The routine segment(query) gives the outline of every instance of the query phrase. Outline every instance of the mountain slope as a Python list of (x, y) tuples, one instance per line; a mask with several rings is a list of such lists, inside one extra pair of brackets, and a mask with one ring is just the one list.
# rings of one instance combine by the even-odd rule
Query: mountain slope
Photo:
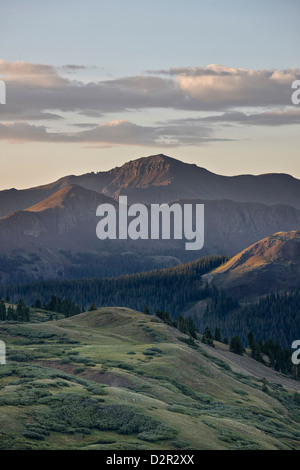
[[(109, 171), (78, 176), (70, 175), (50, 184), (22, 191), (12, 190), (0, 192), (0, 270), (1, 282), (20, 282), (35, 279), (99, 276), (108, 276), (170, 266), (206, 255), (219, 255), (232, 256), (258, 240), (278, 231), (300, 230), (300, 182), (287, 175), (271, 175), (226, 177), (214, 174), (202, 168), (184, 163), (164, 155), (156, 155), (129, 162), (120, 167)], [(205, 205), (205, 235), (204, 248), (199, 252), (185, 252), (184, 240), (112, 240), (100, 241), (96, 236), (96, 227), (99, 220), (96, 216), (96, 207), (104, 201), (115, 205), (120, 194), (127, 195), (129, 204), (134, 201), (147, 204), (173, 201)]]
[[(16, 253), (26, 258), (30, 254), (38, 256), (39, 260), (26, 264), (26, 280), (51, 278), (116, 275), (124, 273), (163, 267), (207, 255), (232, 255), (271, 233), (281, 231), (300, 230), (300, 211), (292, 207), (283, 205), (266, 205), (255, 203), (239, 203), (227, 200), (208, 201), (196, 199), (175, 201), (182, 205), (186, 204), (205, 204), (205, 238), (204, 247), (201, 251), (185, 252), (184, 240), (110, 240), (100, 241), (96, 236), (96, 227), (99, 219), (96, 215), (96, 208), (103, 203), (113, 204), (118, 211), (117, 202), (113, 199), (77, 185), (71, 185), (61, 189), (46, 199), (22, 211), (18, 211), (0, 219), (0, 255), (11, 257)], [(17, 270), (13, 258), (12, 267), (6, 269), (4, 263), (0, 264), (3, 281), (15, 280), (22, 281), (22, 273)], [(77, 253), (90, 254), (82, 256), (76, 273), (67, 266), (74, 266), (74, 257)], [(131, 256), (122, 267), (120, 262), (116, 264), (117, 260), (108, 261), (108, 256)], [(92, 252), (94, 257), (95, 270), (90, 271)], [(103, 271), (104, 264), (110, 265), (110, 271)], [(71, 253), (66, 260), (66, 252)], [(95, 268), (98, 262), (99, 270)]]
[(204, 248), (200, 254), (210, 255), (221, 254), (227, 256), (231, 256), (251, 245), (255, 242), (269, 235), (280, 231), (285, 232), (285, 231), (300, 230), (300, 211), (290, 206), (285, 205), (273, 204), (268, 205), (257, 203), (240, 203), (228, 200), (207, 200), (192, 199), (188, 200), (179, 200), (179, 204), (204, 204), (205, 212), (205, 235)]
[(79, 250), (82, 246), (82, 239), (88, 244), (96, 241), (95, 230), (97, 221), (96, 216), (96, 209), (99, 204), (106, 203), (111, 203), (115, 204), (115, 201), (101, 194), (87, 190), (77, 185), (65, 187), (48, 198), (27, 209), (13, 213), (1, 219), (0, 224), (1, 252), (19, 248), (26, 251), (47, 250), (55, 248), (60, 249), (64, 248)]
[(272, 292), (300, 287), (300, 232), (293, 231), (291, 232), (280, 232), (265, 238), (241, 252), (224, 265), (213, 272), (213, 281), (216, 286), (223, 289), (235, 298), (251, 299)]
[(231, 177), (217, 175), (194, 164), (187, 164), (175, 159), (160, 154), (131, 161), (121, 166), (105, 172), (91, 173), (78, 176), (70, 175), (62, 178), (50, 184), (23, 190), (10, 189), (0, 192), (0, 218), (16, 210), (22, 210), (47, 198), (64, 187), (76, 184), (90, 190), (105, 194), (116, 199), (121, 194), (127, 195), (129, 202), (138, 202), (148, 204), (160, 202), (168, 202), (175, 199), (195, 198), (208, 200), (223, 199), (228, 199), (239, 202), (257, 202), (265, 204), (286, 204), (300, 209), (300, 181), (288, 175), (282, 174), (268, 174), (256, 176), (248, 175), (243, 175)]
[[(82, 251), (87, 251), (92, 248), (97, 249), (105, 249), (106, 242), (100, 242), (96, 237), (96, 226), (99, 219), (96, 215), (96, 210), (99, 204), (108, 203), (113, 204), (118, 211), (118, 204), (114, 199), (76, 185), (70, 185), (58, 191), (46, 199), (22, 211), (18, 211), (0, 219), (0, 253), (19, 248), (35, 252), (35, 248), (48, 250), (52, 248)], [(258, 239), (277, 231), (286, 231), (300, 228), (300, 212), (292, 207), (283, 205), (266, 205), (255, 203), (238, 203), (227, 200), (208, 201), (196, 199), (173, 201), (183, 206), (187, 204), (205, 204), (205, 244), (203, 252), (210, 255), (215, 254), (233, 255), (239, 249), (243, 249)], [(151, 246), (152, 250), (158, 247), (183, 249), (183, 244), (172, 240), (162, 242), (158, 241), (154, 242), (149, 239), (146, 244)], [(115, 246), (123, 245), (124, 249), (131, 245), (138, 247), (140, 242), (133, 243), (129, 240), (121, 242), (113, 241)]]
[(177, 242), (171, 241), (164, 244), (157, 239), (155, 249), (148, 246), (148, 239), (144, 243), (137, 241), (99, 240), (96, 235), (96, 226), (100, 219), (96, 215), (96, 210), (99, 204), (107, 203), (117, 206), (116, 201), (100, 193), (86, 189), (77, 185), (71, 185), (61, 189), (46, 199), (24, 210), (12, 213), (0, 219), (0, 274), (2, 283), (23, 282), (38, 279), (90, 277), (95, 276), (102, 277), (142, 271), (178, 264), (179, 260), (173, 256), (169, 256), (166, 251), (178, 246)]

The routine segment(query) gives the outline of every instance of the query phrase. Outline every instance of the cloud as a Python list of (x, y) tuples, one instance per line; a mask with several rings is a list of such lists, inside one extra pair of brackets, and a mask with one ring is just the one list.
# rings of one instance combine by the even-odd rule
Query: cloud
[(92, 67), (83, 66), (85, 65), (70, 64), (66, 64), (61, 67), (62, 69), (73, 70), (82, 70), (91, 68)]
[(155, 70), (149, 70), (147, 73), (151, 75), (156, 75), (179, 76), (177, 75), (184, 76), (213, 76), (211, 75), (220, 76), (225, 76), (232, 75), (240, 73), (247, 72), (246, 69), (238, 68), (232, 68), (221, 65), (213, 64), (204, 67), (180, 67), (167, 69)]
[(296, 110), (290, 110), (286, 111), (280, 110), (276, 110), (274, 111), (266, 112), (249, 114), (241, 113), (225, 113), (222, 118), (219, 122), (231, 122), (241, 124), (253, 125), (258, 126), (282, 126), (287, 125), (300, 124), (300, 111)]
[[(291, 85), (294, 80), (300, 79), (300, 70), (295, 68), (283, 70), (249, 70), (218, 65), (189, 68), (181, 67), (168, 70), (160, 70), (148, 72), (142, 75), (87, 83), (62, 77), (54, 66), (21, 62), (8, 63), (2, 60), (0, 64), (0, 77), (6, 82), (7, 104), (0, 107), (0, 117), (2, 121), (0, 138), (7, 138), (11, 141), (35, 140), (54, 142), (82, 142), (113, 145), (123, 144), (134, 145), (157, 145), (164, 146), (195, 145), (215, 140), (216, 126), (251, 125), (272, 126), (299, 124), (299, 111), (292, 108), (291, 97), (292, 93)], [(119, 120), (123, 112), (151, 110), (152, 109), (177, 110), (209, 113), (209, 116), (155, 124), (151, 126), (140, 126), (129, 121)], [(84, 123), (76, 125), (82, 128), (79, 132), (67, 133), (64, 128), (67, 123), (62, 117), (66, 113), (89, 116), (92, 121), (105, 120), (107, 115), (116, 114), (117, 121), (88, 126)], [(58, 132), (52, 132), (45, 126), (31, 125), (26, 121), (56, 121)], [(64, 69), (71, 71), (81, 70), (85, 66), (68, 64)]]
[(287, 106), (291, 104), (291, 85), (293, 81), (300, 78), (300, 69), (275, 70), (269, 71), (263, 70), (257, 71), (231, 68), (217, 65), (212, 65), (202, 68), (182, 68), (165, 71), (170, 77), (143, 75), (89, 83), (85, 83), (60, 77), (53, 67), (46, 65), (38, 65), (21, 62), (9, 63), (0, 61), (0, 73), (7, 85), (7, 106), (0, 111), (5, 119), (19, 119), (19, 115), (33, 114), (46, 112), (57, 114), (61, 112), (76, 112), (90, 116), (95, 116), (107, 113), (158, 108), (199, 111), (224, 111), (237, 107), (266, 107)]
[(13, 84), (16, 86), (26, 86), (42, 88), (51, 88), (66, 85), (67, 80), (57, 74), (53, 66), (47, 65), (27, 63), (22, 61), (12, 62), (7, 62), (3, 60), (0, 60), (0, 74), (7, 83)]
[(256, 71), (229, 67), (214, 64), (204, 67), (185, 68), (183, 67), (166, 70), (151, 71), (151, 73), (157, 75), (166, 75), (174, 79), (184, 94), (194, 100), (193, 104), (195, 108), (202, 105), (202, 109), (228, 108), (236, 106), (266, 106), (291, 105), (291, 86), (292, 82), (300, 77), (300, 69), (294, 68), (283, 70), (260, 70)]
[[(58, 67), (54, 68), (59, 72), (61, 70), (66, 74), (75, 74), (80, 71), (84, 70), (97, 69), (97, 67), (95, 66), (89, 66), (74, 64), (68, 64)], [(104, 70), (102, 67), (101, 70)]]
[(0, 117), (8, 121), (10, 120), (13, 121), (17, 119), (21, 121), (35, 121), (46, 120), (50, 121), (63, 120), (62, 116), (55, 113), (45, 112), (35, 109), (24, 109), (21, 107), (14, 107), (10, 106), (9, 110), (5, 110), (5, 115), (0, 109)]
[(36, 126), (32, 125), (22, 122), (16, 122), (14, 123), (0, 123), (0, 139), (5, 140), (12, 142), (27, 142), (31, 141), (40, 142), (44, 142), (49, 141), (47, 132), (45, 126)]
[(158, 123), (165, 125), (169, 124), (184, 125), (192, 125), (197, 123), (228, 124), (226, 123), (259, 126), (279, 126), (300, 124), (300, 110), (275, 110), (273, 111), (247, 114), (242, 112), (234, 111), (228, 112), (218, 115), (211, 115), (204, 117), (182, 119), (166, 121)]
[(207, 74), (192, 76), (183, 74), (176, 76), (176, 80), (179, 84), (180, 88), (189, 96), (201, 102), (215, 104), (220, 107), (247, 106), (267, 106), (286, 105), (290, 104), (291, 96), (290, 86), (295, 76), (296, 78), (300, 73), (295, 70), (291, 70), (279, 73), (278, 71), (246, 71), (237, 69), (233, 70), (229, 69), (226, 75), (222, 69), (218, 74), (216, 69), (212, 74)]
[(168, 108), (173, 107), (180, 107), (184, 100), (184, 95), (175, 84), (157, 77), (135, 77), (116, 80), (109, 80), (96, 83), (85, 83), (63, 79), (64, 83), (60, 84), (54, 80), (55, 86), (36, 86), (27, 81), (19, 82), (7, 75), (3, 75), (7, 90), (7, 105), (0, 110), (2, 119), (19, 119), (19, 115), (42, 113), (46, 111), (55, 113), (64, 112), (75, 112), (89, 116), (100, 116), (106, 113), (162, 107)]
[(95, 123), (78, 123), (72, 124), (73, 127), (86, 128), (93, 128), (97, 126), (98, 124), (94, 122)]
[(209, 142), (216, 141), (225, 141), (230, 139), (220, 139), (215, 137), (212, 130), (208, 127), (204, 126), (176, 125), (178, 124), (163, 126), (141, 126), (131, 122), (122, 120), (103, 123), (91, 129), (75, 132), (68, 133), (62, 132), (49, 132), (45, 126), (37, 126), (22, 122), (17, 122), (13, 123), (9, 122), (0, 124), (0, 139), (14, 143), (27, 142), (76, 143), (94, 144), (92, 146), (130, 145), (168, 147), (199, 145)]

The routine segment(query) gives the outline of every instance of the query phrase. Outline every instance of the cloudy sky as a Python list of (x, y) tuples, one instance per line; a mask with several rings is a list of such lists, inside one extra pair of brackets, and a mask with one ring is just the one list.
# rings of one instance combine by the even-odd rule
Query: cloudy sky
[(26, 187), (46, 183), (64, 175), (106, 170), (142, 156), (161, 153), (205, 167), (214, 172), (230, 175), (246, 173), (286, 172), (300, 178), (300, 107), (291, 103), (293, 81), (300, 80), (299, 46), (300, 34), (299, 22), (300, 0), (151, 0), (54, 0), (46, 3), (39, 0), (2, 0), (0, 4), (0, 77), (6, 84), (6, 105), (0, 104), (0, 189)]

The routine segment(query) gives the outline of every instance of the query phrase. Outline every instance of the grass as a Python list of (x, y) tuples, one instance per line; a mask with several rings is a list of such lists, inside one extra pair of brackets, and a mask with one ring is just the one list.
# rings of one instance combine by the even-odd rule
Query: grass
[(190, 340), (173, 328), (152, 317), (128, 309), (106, 308), (67, 319), (22, 325), (5, 324), (0, 330), (0, 338), (7, 342), (8, 364), (0, 368), (0, 449), (154, 449), (300, 449), (299, 417), (300, 405), (299, 395), (279, 385), (268, 383), (268, 394), (263, 392), (261, 380), (232, 371), (228, 363), (205, 352), (200, 342)]

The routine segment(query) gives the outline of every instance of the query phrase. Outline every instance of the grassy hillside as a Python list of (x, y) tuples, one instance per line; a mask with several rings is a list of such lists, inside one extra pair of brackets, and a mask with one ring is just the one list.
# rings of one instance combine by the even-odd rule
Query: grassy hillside
[[(300, 335), (300, 289), (294, 290), (294, 282), (289, 289), (281, 292), (280, 296), (259, 298), (258, 293), (255, 303), (247, 305), (242, 301), (231, 296), (227, 291), (215, 286), (216, 280), (221, 280), (223, 276), (232, 275), (231, 266), (239, 268), (242, 262), (243, 272), (247, 270), (247, 260), (242, 253), (236, 256), (234, 263), (223, 257), (204, 257), (192, 262), (165, 269), (111, 278), (52, 281), (46, 281), (8, 286), (0, 286), (0, 296), (7, 297), (16, 302), (23, 298), (27, 305), (35, 305), (37, 300), (45, 308), (53, 311), (64, 312), (51, 300), (52, 296), (62, 299), (68, 299), (68, 305), (72, 307), (72, 302), (78, 306), (77, 312), (87, 310), (93, 302), (98, 307), (116, 306), (132, 308), (142, 312), (147, 305), (151, 313), (155, 313), (158, 309), (168, 312), (173, 320), (180, 315), (191, 317), (202, 333), (207, 325), (213, 330), (219, 328), (223, 337), (231, 337), (238, 334), (246, 346), (249, 331), (264, 341), (270, 338), (281, 343), (282, 347), (290, 347), (292, 343)], [(262, 244), (268, 251), (264, 259), (269, 272), (278, 272), (278, 265), (291, 273), (290, 279), (296, 280), (299, 285), (295, 263), (295, 245), (298, 251), (298, 242), (294, 243), (293, 233), (287, 235), (288, 244), (282, 242), (283, 236), (268, 237), (267, 241), (258, 242), (255, 249), (263, 253)], [(264, 288), (260, 271), (255, 274), (259, 280), (245, 285), (249, 292), (259, 283), (260, 289)], [(275, 240), (277, 249), (277, 258), (271, 260), (269, 247)], [(266, 288), (265, 294), (277, 289), (278, 283)], [(75, 313), (75, 308), (68, 308), (65, 312), (69, 315)], [(283, 273), (286, 288), (290, 286)], [(280, 248), (278, 253), (278, 239)], [(248, 249), (252, 253), (252, 246)]]
[[(300, 407), (300, 384), (277, 374), (246, 356), (241, 358), (229, 352), (226, 346), (216, 343), (216, 350), (200, 343), (192, 344), (185, 335), (154, 317), (124, 308), (104, 308), (66, 319), (49, 322), (25, 324), (2, 324), (0, 338), (7, 344), (8, 364), (0, 367), (0, 449), (7, 449), (276, 449), (300, 449), (299, 415)], [(268, 378), (267, 387), (263, 381), (263, 376)]]

